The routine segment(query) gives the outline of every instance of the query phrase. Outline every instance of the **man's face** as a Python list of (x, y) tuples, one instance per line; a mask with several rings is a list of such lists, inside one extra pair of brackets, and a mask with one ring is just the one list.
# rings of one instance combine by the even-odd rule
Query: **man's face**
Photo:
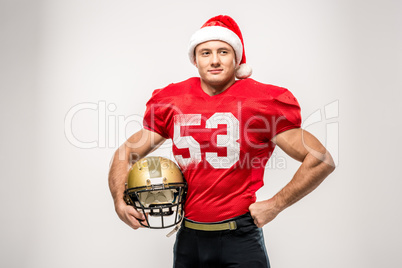
[(195, 63), (201, 78), (203, 82), (211, 86), (216, 87), (226, 87), (226, 85), (231, 85), (235, 80), (235, 72), (236, 64), (235, 53), (233, 49), (230, 45), (225, 42), (221, 41), (210, 41), (199, 44), (195, 49)]

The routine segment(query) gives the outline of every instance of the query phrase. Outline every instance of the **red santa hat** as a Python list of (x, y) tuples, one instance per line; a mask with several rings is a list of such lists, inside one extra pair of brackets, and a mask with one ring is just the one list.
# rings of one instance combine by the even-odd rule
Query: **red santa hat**
[(236, 71), (236, 77), (240, 79), (244, 79), (249, 77), (252, 73), (252, 69), (246, 63), (246, 58), (244, 48), (244, 44), (242, 35), (238, 25), (232, 18), (226, 15), (220, 15), (214, 17), (210, 19), (197, 31), (193, 34), (190, 40), (188, 51), (188, 53), (191, 63), (195, 64), (195, 58), (194, 51), (197, 45), (207, 41), (216, 40), (223, 41), (231, 45), (235, 52), (236, 58), (236, 62), (239, 66)]

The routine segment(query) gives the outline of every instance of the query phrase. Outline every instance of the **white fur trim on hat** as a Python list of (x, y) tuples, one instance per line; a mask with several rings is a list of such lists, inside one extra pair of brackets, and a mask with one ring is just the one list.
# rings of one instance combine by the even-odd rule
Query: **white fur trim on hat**
[(190, 40), (188, 51), (188, 55), (192, 64), (196, 63), (195, 62), (194, 51), (197, 45), (208, 41), (215, 40), (223, 41), (231, 45), (235, 52), (237, 64), (238, 64), (242, 61), (243, 48), (242, 43), (239, 37), (232, 31), (224, 27), (218, 26), (208, 26), (200, 29), (193, 34)]
[(248, 65), (245, 62), (244, 64), (240, 64), (240, 65), (236, 71), (236, 77), (239, 79), (245, 79), (251, 76), (252, 72), (252, 68)]

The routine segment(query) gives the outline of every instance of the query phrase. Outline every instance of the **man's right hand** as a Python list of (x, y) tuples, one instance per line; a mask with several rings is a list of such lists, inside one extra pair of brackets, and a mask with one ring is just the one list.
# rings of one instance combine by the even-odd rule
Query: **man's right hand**
[(147, 225), (144, 214), (139, 212), (132, 206), (128, 205), (127, 205), (124, 201), (120, 203), (115, 205), (115, 209), (120, 219), (132, 228), (136, 230), (139, 228), (143, 227), (145, 227), (140, 224), (140, 220), (144, 225)]

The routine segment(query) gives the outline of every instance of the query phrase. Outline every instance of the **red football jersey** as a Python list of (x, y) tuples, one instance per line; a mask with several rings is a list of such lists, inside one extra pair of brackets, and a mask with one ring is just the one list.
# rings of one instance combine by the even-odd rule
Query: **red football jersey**
[(151, 98), (148, 102), (143, 124), (145, 128), (173, 141), (173, 154), (181, 169), (188, 184), (188, 192), (185, 207), (185, 216), (192, 220), (202, 222), (216, 222), (235, 217), (248, 212), (248, 206), (256, 201), (256, 191), (263, 186), (264, 168), (275, 147), (271, 140), (275, 135), (283, 131), (300, 127), (301, 123), (300, 107), (295, 97), (285, 88), (260, 83), (252, 79), (238, 80), (230, 87), (218, 95), (210, 96), (202, 90), (200, 78), (191, 78), (185, 81), (169, 85), (162, 89), (155, 90)]

